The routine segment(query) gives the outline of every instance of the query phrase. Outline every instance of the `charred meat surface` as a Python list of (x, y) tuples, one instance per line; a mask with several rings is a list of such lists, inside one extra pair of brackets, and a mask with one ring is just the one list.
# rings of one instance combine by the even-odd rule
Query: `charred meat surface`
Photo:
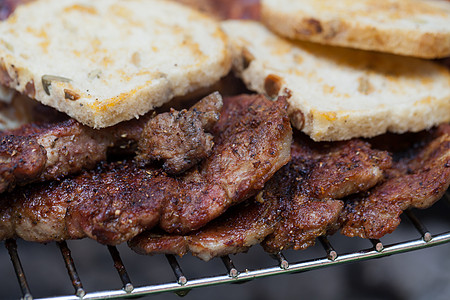
[(262, 245), (267, 252), (275, 253), (287, 248), (304, 249), (314, 244), (316, 237), (326, 234), (329, 230), (335, 226), (343, 208), (343, 201), (338, 200), (348, 195), (367, 190), (384, 179), (383, 170), (391, 166), (391, 160), (387, 152), (371, 149), (369, 144), (356, 139), (345, 142), (333, 143), (320, 143), (311, 148), (304, 149), (309, 140), (302, 139), (307, 143), (297, 140), (297, 146), (292, 148), (293, 166), (301, 176), (295, 177), (297, 189), (289, 201), (284, 200), (280, 204), (280, 220), (275, 227), (274, 232), (265, 239)]
[[(111, 127), (98, 130), (84, 125), (72, 119), (57, 123), (37, 124), (30, 124), (14, 130), (5, 131), (0, 134), (0, 149), (1, 153), (0, 168), (0, 192), (13, 189), (17, 185), (24, 185), (34, 181), (52, 180), (87, 169), (92, 169), (100, 161), (106, 160), (108, 151), (117, 148), (123, 153), (135, 153), (135, 142), (139, 143), (141, 156), (149, 160), (166, 160), (169, 171), (179, 172), (192, 166), (210, 154), (213, 144), (211, 135), (205, 132), (203, 128), (210, 129), (217, 120), (219, 112), (222, 106), (222, 99), (219, 94), (215, 93), (204, 98), (188, 112), (180, 112), (174, 111), (157, 115), (152, 118), (149, 114), (136, 120), (127, 121)], [(189, 118), (173, 118), (174, 115), (189, 115)], [(170, 140), (177, 143), (176, 147), (170, 147)], [(180, 138), (186, 138), (185, 143), (180, 143)]]
[(28, 178), (34, 178), (39, 176), (45, 168), (46, 160), (47, 160), (45, 148), (38, 144), (34, 138), (27, 137), (6, 136), (0, 139), (0, 191), (4, 191), (16, 181), (22, 182)]
[(264, 190), (254, 197), (245, 202), (231, 208), (223, 215), (209, 223), (204, 227), (187, 235), (170, 235), (153, 231), (147, 231), (133, 238), (128, 244), (135, 251), (140, 254), (156, 254), (160, 253), (173, 254), (181, 256), (189, 252), (203, 260), (207, 261), (215, 257), (247, 251), (250, 247), (263, 241), (267, 236), (273, 232), (280, 219), (280, 206), (282, 201), (291, 201), (293, 191), (297, 186), (293, 184), (298, 174), (290, 163), (281, 169), (268, 181)]
[[(168, 253), (182, 255), (189, 252), (205, 261), (218, 256), (246, 251), (249, 247), (261, 242), (266, 251), (274, 253), (287, 248), (303, 249), (313, 244), (316, 237), (324, 234), (336, 224), (343, 207), (343, 201), (331, 199), (332, 196), (341, 196), (367, 189), (383, 179), (382, 170), (390, 166), (391, 161), (386, 152), (371, 149), (368, 144), (358, 140), (339, 143), (311, 143), (304, 135), (299, 135), (292, 146), (290, 162), (276, 173), (266, 184), (263, 191), (249, 201), (232, 208), (222, 216), (195, 232), (185, 235), (169, 235), (153, 232), (145, 232), (132, 239), (129, 244), (132, 249), (142, 254)], [(323, 183), (317, 174), (321, 174), (331, 180), (323, 192), (320, 188)], [(349, 184), (345, 178), (351, 178), (360, 184)]]
[(281, 197), (291, 199), (292, 176), (295, 176), (289, 164), (277, 172), (267, 184), (264, 193), (260, 193), (248, 201), (232, 207), (222, 216), (212, 221), (199, 230), (187, 235), (169, 235), (161, 232), (147, 231), (133, 238), (128, 244), (135, 251), (140, 254), (155, 254), (162, 253), (182, 256), (189, 252), (203, 260), (207, 261), (215, 257), (247, 251), (251, 246), (259, 243), (268, 235), (273, 232), (275, 226), (279, 220), (279, 212), (278, 208)]
[[(173, 188), (178, 194), (168, 201), (161, 219), (161, 228), (168, 232), (175, 233), (181, 233), (191, 231), (199, 228), (220, 215), (231, 206), (243, 201), (260, 191), (275, 172), (288, 162), (290, 158), (290, 146), (292, 139), (292, 131), (287, 113), (287, 103), (284, 97), (280, 97), (277, 101), (271, 101), (261, 95), (242, 95), (234, 97), (226, 98), (220, 119), (212, 130), (215, 136), (215, 143), (212, 154), (195, 170), (181, 178), (180, 185)], [(209, 194), (196, 187), (204, 183), (213, 193)], [(199, 197), (190, 197), (192, 186), (196, 186), (195, 191)], [(224, 193), (223, 197), (208, 197), (220, 191)]]
[(230, 209), (224, 216), (212, 221), (203, 228), (189, 235), (172, 235), (151, 231), (147, 231), (141, 234), (129, 241), (129, 246), (135, 251), (140, 254), (156, 254), (160, 253), (171, 254), (182, 256), (189, 252), (203, 260), (207, 261), (215, 257), (247, 251), (251, 246), (259, 243), (269, 234), (273, 231), (273, 227), (276, 222), (277, 215), (276, 206), (276, 199), (266, 200), (259, 202), (253, 198), (248, 202), (240, 204)]
[(347, 236), (378, 239), (385, 235), (394, 231), (400, 223), (400, 214), (407, 208), (427, 208), (440, 199), (448, 188), (450, 183), (450, 124), (444, 124), (436, 129), (431, 140), (419, 142), (422, 146), (411, 156), (407, 156), (396, 162), (389, 173), (390, 177), (387, 181), (371, 190), (365, 196), (347, 202), (343, 222), (342, 233)]
[(164, 160), (162, 167), (167, 173), (174, 174), (182, 173), (190, 168), (212, 153), (213, 143), (213, 135), (205, 131), (210, 131), (219, 118), (222, 107), (222, 97), (216, 92), (206, 97), (193, 106), (188, 110), (177, 111), (172, 109), (169, 113), (159, 114), (149, 121), (144, 127), (142, 136), (139, 140), (138, 145), (138, 153), (137, 160), (144, 163), (151, 162), (155, 160)]
[[(46, 241), (79, 238), (87, 236), (105, 244), (116, 244), (126, 241), (146, 229), (150, 229), (158, 224), (164, 231), (181, 234), (197, 229), (223, 213), (229, 207), (242, 201), (263, 187), (264, 183), (289, 160), (292, 132), (287, 114), (286, 101), (282, 98), (275, 102), (269, 100), (261, 96), (241, 96), (228, 99), (226, 108), (232, 111), (229, 120), (223, 120), (220, 125), (223, 136), (218, 137), (211, 156), (197, 170), (193, 170), (180, 177), (171, 177), (161, 170), (152, 168), (138, 168), (136, 162), (103, 164), (92, 171), (86, 171), (79, 175), (48, 183), (40, 183), (17, 189), (11, 193), (1, 195), (0, 202), (3, 207), (0, 211), (0, 232), (3, 239), (16, 236), (33, 241)], [(223, 173), (210, 175), (211, 171), (219, 171)]]
[[(62, 176), (79, 172), (85, 169), (93, 168), (98, 162), (106, 159), (107, 149), (116, 144), (124, 145), (124, 139), (137, 139), (140, 134), (141, 123), (145, 119), (131, 121), (105, 130), (96, 130), (83, 125), (72, 119), (60, 123), (39, 125), (35, 124), (26, 125), (18, 129), (1, 133), (0, 144), (18, 144), (21, 140), (28, 139), (30, 142), (15, 153), (15, 160), (20, 160), (23, 166), (31, 170), (24, 176), (15, 176), (18, 165), (10, 165), (0, 162), (0, 168), (5, 170), (14, 176), (2, 176), (1, 180), (3, 183), (0, 192), (13, 189), (17, 185), (24, 185), (34, 181), (52, 180)], [(44, 162), (44, 167), (35, 163), (36, 158), (30, 155), (34, 149), (35, 145), (39, 145), (41, 155), (40, 161)]]

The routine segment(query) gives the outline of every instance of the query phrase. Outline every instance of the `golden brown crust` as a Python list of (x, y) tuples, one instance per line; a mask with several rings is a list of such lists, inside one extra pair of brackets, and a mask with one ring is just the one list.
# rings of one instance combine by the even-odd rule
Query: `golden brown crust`
[[(289, 38), (315, 42), (323, 44), (377, 51), (424, 58), (437, 58), (450, 56), (450, 30), (442, 31), (438, 30), (426, 32), (420, 31), (415, 28), (408, 28), (394, 25), (390, 27), (378, 26), (377, 21), (364, 23), (356, 21), (354, 16), (365, 16), (369, 19), (376, 18), (376, 14), (384, 10), (388, 16), (384, 22), (388, 22), (389, 18), (402, 18), (407, 22), (418, 22), (416, 26), (420, 26), (421, 14), (427, 13), (438, 16), (446, 13), (436, 8), (431, 7), (422, 1), (398, 1), (398, 8), (393, 8), (387, 4), (374, 3), (370, 1), (364, 1), (362, 6), (367, 5), (367, 10), (355, 11), (350, 10), (330, 13), (332, 9), (324, 8), (322, 13), (313, 5), (313, 12), (309, 13), (308, 9), (301, 11), (293, 10), (292, 13), (276, 9), (263, 3), (261, 13), (263, 22), (270, 28), (279, 34)], [(450, 22), (450, 15), (447, 11), (447, 21)], [(371, 15), (370, 10), (376, 11)]]
[(18, 7), (11, 16), (0, 24), (0, 83), (28, 95), (45, 104), (65, 113), (86, 125), (96, 128), (111, 126), (122, 121), (138, 117), (178, 96), (182, 96), (195, 90), (212, 85), (229, 72), (231, 61), (227, 37), (222, 31), (217, 21), (188, 7), (167, 1), (118, 1), (100, 0), (81, 5), (75, 1), (41, 0)]

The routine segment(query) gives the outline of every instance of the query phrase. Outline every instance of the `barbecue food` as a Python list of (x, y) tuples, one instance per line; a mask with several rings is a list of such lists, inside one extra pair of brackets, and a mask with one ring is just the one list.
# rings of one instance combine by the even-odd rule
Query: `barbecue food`
[(400, 159), (390, 172), (390, 177), (387, 181), (371, 190), (365, 195), (347, 202), (343, 221), (342, 234), (352, 237), (356, 236), (376, 239), (393, 232), (400, 222), (400, 213), (409, 208), (427, 208), (440, 199), (448, 188), (450, 183), (450, 124), (444, 124), (434, 131), (432, 141), (420, 141), (419, 145), (426, 144), (416, 150), (413, 156)]
[(264, 190), (265, 195), (262, 199), (261, 194), (229, 209), (226, 213), (197, 231), (187, 235), (172, 235), (156, 231), (147, 231), (137, 236), (128, 242), (129, 246), (139, 254), (174, 254), (182, 256), (189, 252), (203, 260), (207, 261), (215, 257), (247, 251), (252, 246), (259, 243), (268, 235), (274, 231), (274, 227), (280, 220), (279, 202), (284, 198), (291, 199), (292, 176), (299, 176), (293, 171), (289, 164), (276, 173), (267, 184)]
[(143, 133), (138, 142), (139, 154), (136, 159), (142, 163), (151, 162), (158, 160), (164, 160), (163, 168), (167, 173), (174, 174), (182, 173), (198, 163), (204, 158), (210, 156), (213, 146), (213, 136), (205, 131), (211, 131), (218, 120), (223, 103), (220, 94), (216, 92), (200, 101), (190, 108), (189, 111), (183, 110), (179, 112), (173, 109), (168, 113), (159, 114), (144, 126)]
[(245, 251), (252, 245), (262, 242), (266, 251), (274, 253), (287, 248), (302, 249), (314, 244), (315, 238), (326, 233), (329, 229), (335, 226), (343, 207), (343, 201), (335, 200), (360, 191), (365, 191), (384, 179), (383, 170), (391, 166), (391, 160), (386, 151), (371, 150), (368, 144), (359, 140), (339, 143), (327, 143), (315, 144), (303, 135), (299, 135), (292, 147), (290, 163), (277, 172), (265, 186), (264, 190), (253, 199), (231, 209), (224, 215), (199, 230), (188, 235), (170, 235), (149, 231), (137, 236), (128, 243), (137, 252), (143, 254), (168, 253), (183, 255), (189, 251), (194, 255), (204, 260), (223, 255)]
[(188, 7), (171, 1), (157, 0), (135, 0), (131, 1), (111, 0), (82, 1), (70, 0), (40, 0), (19, 6), (9, 18), (0, 23), (0, 83), (67, 114), (83, 124), (96, 128), (103, 128), (142, 115), (178, 96), (183, 96), (198, 89), (212, 85), (229, 72), (232, 63), (226, 35), (222, 31), (217, 21)]
[(223, 213), (227, 208), (244, 200), (259, 191), (270, 177), (289, 160), (292, 134), (286, 110), (287, 105), (283, 97), (274, 102), (260, 96), (248, 96), (244, 95), (228, 99), (224, 105), (224, 111), (213, 131), (219, 132), (211, 155), (202, 165), (180, 177), (171, 177), (160, 170), (151, 167), (137, 168), (135, 163), (131, 162), (104, 164), (94, 170), (84, 172), (80, 175), (46, 183), (36, 184), (17, 189), (0, 197), (0, 231), (2, 239), (18, 236), (26, 240), (43, 242), (62, 239), (89, 237), (106, 244), (117, 244), (128, 240), (142, 231), (158, 224), (166, 232), (183, 233), (197, 229)]
[[(411, 142), (402, 142), (402, 138), (383, 136), (370, 141), (373, 147), (391, 150), (396, 160), (392, 165), (388, 152), (370, 149), (369, 144), (358, 140), (336, 143), (314, 143), (301, 136), (297, 136), (291, 150), (292, 159), (289, 164), (276, 173), (257, 197), (235, 207), (203, 228), (188, 235), (169, 235), (161, 232), (147, 231), (135, 237), (129, 242), (129, 246), (135, 251), (141, 254), (169, 253), (182, 256), (188, 252), (204, 260), (209, 260), (214, 257), (246, 251), (253, 245), (261, 242), (265, 250), (273, 254), (288, 248), (303, 249), (314, 244), (316, 237), (327, 234), (332, 234), (342, 226), (342, 233), (348, 236), (358, 236), (364, 238), (379, 238), (393, 231), (400, 222), (399, 215), (408, 207), (427, 208), (441, 197), (450, 184), (450, 125), (442, 125), (432, 131), (408, 136), (403, 139), (415, 141), (416, 147), (411, 147)], [(344, 208), (342, 199), (349, 195)], [(369, 195), (361, 198), (360, 193)]]
[(262, 21), (272, 30), (285, 37), (331, 45), (378, 51), (425, 58), (434, 58), (450, 56), (450, 3), (445, 1), (401, 0), (361, 0), (357, 1), (345, 0), (338, 1), (332, 0), (311, 1), (307, 0), (262, 0)]
[[(301, 180), (297, 183), (298, 187), (292, 200), (280, 204), (281, 218), (273, 233), (264, 240), (263, 246), (266, 251), (275, 253), (284, 249), (293, 248), (297, 250), (306, 248), (314, 244), (315, 238), (326, 233), (335, 226), (343, 207), (343, 203), (340, 199), (352, 194), (367, 190), (384, 180), (383, 171), (391, 166), (391, 159), (387, 152), (371, 149), (370, 144), (357, 140), (352, 140), (347, 142), (308, 146), (306, 142), (302, 145), (298, 142), (299, 148), (293, 147), (293, 161), (299, 160), (306, 164), (311, 164), (308, 171)], [(312, 153), (307, 155), (312, 149)]]
[(408, 57), (300, 42), (295, 42), (279, 37), (257, 22), (232, 20), (224, 22), (224, 29), (233, 42), (234, 60), (233, 67), (249, 89), (273, 97), (284, 95), (288, 96), (289, 112), (293, 126), (307, 134), (315, 141), (328, 141), (345, 140), (355, 137), (371, 137), (388, 132), (402, 133), (410, 131), (416, 132), (450, 121), (450, 71), (434, 62)]
[[(399, 186), (405, 182), (417, 185), (416, 179), (439, 178), (437, 183), (418, 188), (424, 195), (425, 205), (431, 205), (448, 185), (447, 166), (435, 158), (446, 159), (446, 138), (438, 140), (426, 147), (437, 150), (417, 157), (396, 161), (391, 169), (391, 156), (360, 140), (337, 143), (314, 143), (301, 136), (293, 146), (292, 161), (268, 180), (289, 159), (290, 129), (285, 113), (287, 100), (292, 123), (316, 140), (343, 140), (353, 137), (378, 135), (388, 130), (398, 132), (423, 129), (449, 120), (448, 72), (432, 63), (380, 54), (291, 42), (274, 36), (253, 23), (224, 23), (235, 45), (235, 68), (249, 88), (275, 98), (286, 95), (271, 105), (259, 96), (244, 96), (229, 100), (218, 123), (214, 127), (216, 106), (205, 109), (174, 111), (153, 118), (145, 125), (140, 119), (130, 134), (116, 133), (118, 145), (131, 150), (130, 139), (139, 145), (134, 161), (102, 162), (93, 170), (52, 182), (36, 184), (3, 195), (1, 200), (0, 233), (2, 238), (18, 237), (41, 242), (66, 239), (89, 237), (106, 244), (115, 244), (130, 240), (130, 246), (140, 253), (173, 253), (182, 255), (189, 251), (206, 261), (216, 256), (245, 251), (253, 244), (261, 243), (266, 251), (274, 253), (286, 248), (303, 249), (313, 244), (317, 236), (334, 232), (344, 223), (344, 231), (368, 237), (364, 229), (385, 233), (395, 228), (399, 213), (405, 208), (419, 205), (404, 197), (391, 197), (394, 192), (412, 189)], [(45, 173), (45, 153), (31, 136), (7, 140), (12, 146), (4, 148), (5, 158), (14, 158), (19, 153), (32, 158), (35, 165), (16, 160), (13, 167), (4, 167), (5, 178), (17, 171), (11, 183), (24, 177), (37, 178)], [(42, 86), (21, 79), (21, 70), (15, 74), (10, 61), (0, 65), (3, 70), (0, 80), (10, 85), (18, 84), (20, 90), (28, 95), (62, 96), (61, 86), (75, 83), (67, 78), (53, 75), (41, 77)], [(204, 84), (201, 79), (187, 83), (175, 77), (175, 84), (162, 85), (163, 95), (158, 100), (164, 101), (176, 94), (174, 89), (188, 92)], [(225, 8), (212, 1), (202, 7), (221, 7), (220, 17), (244, 13), (245, 9)], [(229, 65), (229, 57), (225, 52), (220, 72), (211, 72), (203, 67), (205, 77), (216, 80)], [(63, 93), (72, 110), (80, 100), (71, 88)], [(383, 202), (395, 208), (386, 213), (373, 201), (373, 195), (381, 195)], [(92, 155), (85, 165), (73, 169), (77, 172), (86, 167), (92, 167), (97, 159)], [(158, 73), (154, 79), (170, 83), (173, 77)], [(179, 57), (168, 54), (170, 69), (179, 67), (171, 61)], [(372, 218), (370, 227), (360, 217), (361, 213)], [(139, 65), (141, 56), (132, 54), (131, 62)], [(106, 106), (101, 104), (101, 113), (110, 114)], [(384, 219), (390, 224), (386, 230), (380, 225)], [(114, 128), (107, 128), (101, 135), (114, 132)], [(2, 46), (10, 48), (9, 42), (1, 39)], [(90, 7), (84, 6), (75, 8), (76, 13)], [(112, 117), (116, 118), (116, 106), (113, 102)], [(211, 136), (204, 130), (214, 132), (214, 148)], [(95, 154), (104, 155), (106, 147)], [(102, 75), (94, 71), (94, 80)], [(307, 80), (299, 84), (297, 76)], [(437, 193), (429, 197), (431, 188)], [(216, 37), (222, 38), (220, 30)]]
[(206, 97), (187, 110), (177, 111), (173, 110), (152, 117), (148, 115), (142, 118), (121, 123), (111, 127), (100, 130), (90, 128), (72, 119), (60, 123), (38, 124), (29, 124), (15, 130), (0, 132), (0, 192), (14, 188), (16, 184), (23, 185), (36, 181), (53, 180), (69, 174), (77, 173), (85, 169), (93, 169), (98, 162), (106, 160), (108, 151), (112, 148), (120, 148), (122, 153), (135, 150), (134, 143), (138, 143), (138, 160), (144, 163), (159, 160), (165, 161), (163, 167), (169, 173), (179, 173), (188, 169), (210, 154), (213, 146), (212, 135), (204, 131), (212, 129), (213, 125), (217, 122), (222, 105), (222, 98), (217, 92)]

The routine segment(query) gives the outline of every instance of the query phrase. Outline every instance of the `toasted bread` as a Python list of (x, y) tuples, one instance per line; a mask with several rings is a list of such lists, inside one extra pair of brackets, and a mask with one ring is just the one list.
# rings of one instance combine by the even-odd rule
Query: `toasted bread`
[(388, 131), (399, 133), (410, 131), (419, 131), (450, 120), (450, 72), (444, 67), (430, 61), (414, 58), (382, 53), (327, 46), (305, 42), (293, 42), (279, 37), (260, 24), (252, 21), (224, 21), (223, 26), (233, 43), (234, 59), (234, 69), (250, 89), (267, 95), (274, 98), (280, 95), (288, 95), (289, 111), (293, 125), (317, 141), (345, 140), (355, 137), (371, 137)]
[(186, 6), (169, 1), (157, 0), (98, 0), (94, 1), (80, 0), (39, 0), (21, 6), (6, 20), (0, 23), (0, 83), (10, 87), (43, 103), (64, 112), (81, 122), (95, 128), (105, 127), (143, 114), (175, 97), (215, 83), (228, 72), (231, 66), (231, 58), (227, 40), (217, 21)]
[(301, 0), (262, 0), (262, 19), (267, 26), (279, 34), (289, 38), (315, 42), (326, 44), (378, 51), (425, 58), (434, 58), (450, 56), (450, 2), (439, 0), (428, 1), (420, 0), (360, 0), (356, 1), (346, 0), (323, 0), (319, 1)]

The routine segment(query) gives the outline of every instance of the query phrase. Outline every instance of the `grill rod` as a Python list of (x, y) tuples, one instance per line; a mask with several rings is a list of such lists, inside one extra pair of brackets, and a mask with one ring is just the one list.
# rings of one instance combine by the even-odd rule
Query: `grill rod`
[(327, 254), (327, 258), (332, 261), (334, 261), (337, 257), (338, 256), (337, 253), (332, 246), (326, 236), (319, 236), (318, 238), (321, 244), (325, 250)]
[(179, 264), (178, 263), (174, 255), (168, 254), (165, 255), (176, 277), (179, 285), (184, 285), (187, 283), (187, 279), (184, 275)]
[(371, 242), (374, 248), (377, 252), (381, 252), (384, 248), (383, 244), (382, 243), (379, 239), (370, 239)]
[(17, 278), (18, 279), (21, 290), (22, 291), (23, 299), (28, 300), (32, 300), (33, 298), (30, 291), (27, 280), (26, 279), (25, 274), (18, 255), (16, 241), (13, 239), (9, 239), (5, 241), (5, 245), (9, 253)]
[(129, 277), (122, 260), (119, 252), (115, 246), (108, 246), (108, 249), (114, 263), (114, 266), (119, 274), (120, 277), (123, 285), (123, 289), (128, 293), (132, 292), (134, 288)]
[[(243, 282), (248, 280), (272, 275), (302, 271), (306, 271), (327, 266), (376, 258), (425, 248), (450, 242), (450, 232), (440, 234), (433, 237), (428, 241), (425, 240), (426, 233), (430, 233), (422, 223), (421, 223), (413, 213), (407, 210), (406, 214), (411, 220), (416, 228), (422, 235), (422, 239), (388, 245), (384, 247), (379, 240), (370, 240), (375, 248), (352, 253), (338, 255), (325, 236), (318, 238), (327, 253), (327, 259), (313, 260), (295, 263), (289, 269), (280, 267), (249, 271), (239, 275), (235, 278), (230, 278), (230, 276), (218, 276), (207, 278), (195, 279), (187, 282), (176, 259), (173, 255), (166, 255), (167, 258), (174, 272), (178, 279), (178, 283), (171, 283), (152, 286), (139, 287), (130, 293), (126, 293), (130, 296), (141, 296), (168, 291), (173, 291), (179, 295), (183, 295), (189, 290), (195, 287), (214, 285), (232, 281)], [(26, 287), (22, 288), (24, 299), (33, 299), (29, 290), (25, 277), (17, 252), (17, 246), (15, 240), (6, 240), (5, 245), (9, 252), (16, 272), (17, 277), (22, 286), (21, 279), (23, 279)], [(116, 290), (90, 293), (85, 296), (86, 299), (106, 299), (124, 296), (125, 291), (123, 290)], [(273, 255), (278, 261), (286, 261), (281, 253), (277, 255)], [(64, 296), (62, 297), (52, 297), (52, 299), (73, 299), (74, 296)], [(330, 254), (333, 250), (336, 254), (336, 259), (330, 259)], [(185, 281), (184, 285), (179, 281), (184, 277)], [(376, 245), (381, 245), (383, 249), (378, 250)], [(450, 200), (448, 191), (446, 195), (446, 200)], [(66, 247), (69, 252), (68, 255), (71, 261), (70, 250)], [(77, 297), (81, 298), (85, 295)]]
[(67, 270), (73, 286), (75, 290), (76, 295), (80, 298), (84, 297), (86, 293), (83, 287), (80, 279), (75, 267), (75, 265), (71, 255), (71, 252), (67, 245), (66, 241), (61, 241), (63, 242), (57, 242), (57, 244), (60, 250), (64, 260)]
[(409, 220), (413, 223), (414, 227), (418, 230), (422, 237), (425, 242), (427, 242), (431, 241), (432, 237), (431, 233), (428, 231), (424, 224), (420, 222), (420, 221), (417, 217), (412, 211), (411, 209), (408, 209), (404, 211)]
[[(337, 265), (351, 262), (355, 262), (397, 254), (435, 246), (450, 242), (450, 231), (434, 236), (430, 242), (426, 242), (421, 238), (416, 240), (392, 244), (384, 245), (383, 251), (377, 253), (373, 248), (349, 253), (341, 253), (333, 262), (327, 258), (313, 259), (301, 262), (290, 263), (288, 270), (282, 270), (279, 266), (241, 272), (237, 278), (232, 278), (228, 275), (215, 276), (190, 280), (183, 286), (175, 282), (148, 286), (136, 287), (131, 294), (126, 294), (124, 289), (89, 293), (84, 298), (94, 300), (116, 298), (130, 296), (143, 296), (165, 292), (169, 291), (174, 292), (186, 291), (186, 289), (190, 289), (221, 284), (226, 283), (245, 282), (253, 279), (282, 274), (302, 272), (329, 266)], [(53, 297), (44, 300), (80, 300), (73, 297)]]
[(287, 270), (289, 267), (289, 263), (286, 259), (282, 253), (283, 252), (279, 252), (276, 254), (272, 254), (271, 257), (278, 261), (280, 269)]
[(225, 266), (227, 270), (230, 277), (235, 278), (239, 275), (239, 273), (237, 269), (236, 269), (232, 260), (227, 254), (226, 256), (222, 256), (221, 259)]

